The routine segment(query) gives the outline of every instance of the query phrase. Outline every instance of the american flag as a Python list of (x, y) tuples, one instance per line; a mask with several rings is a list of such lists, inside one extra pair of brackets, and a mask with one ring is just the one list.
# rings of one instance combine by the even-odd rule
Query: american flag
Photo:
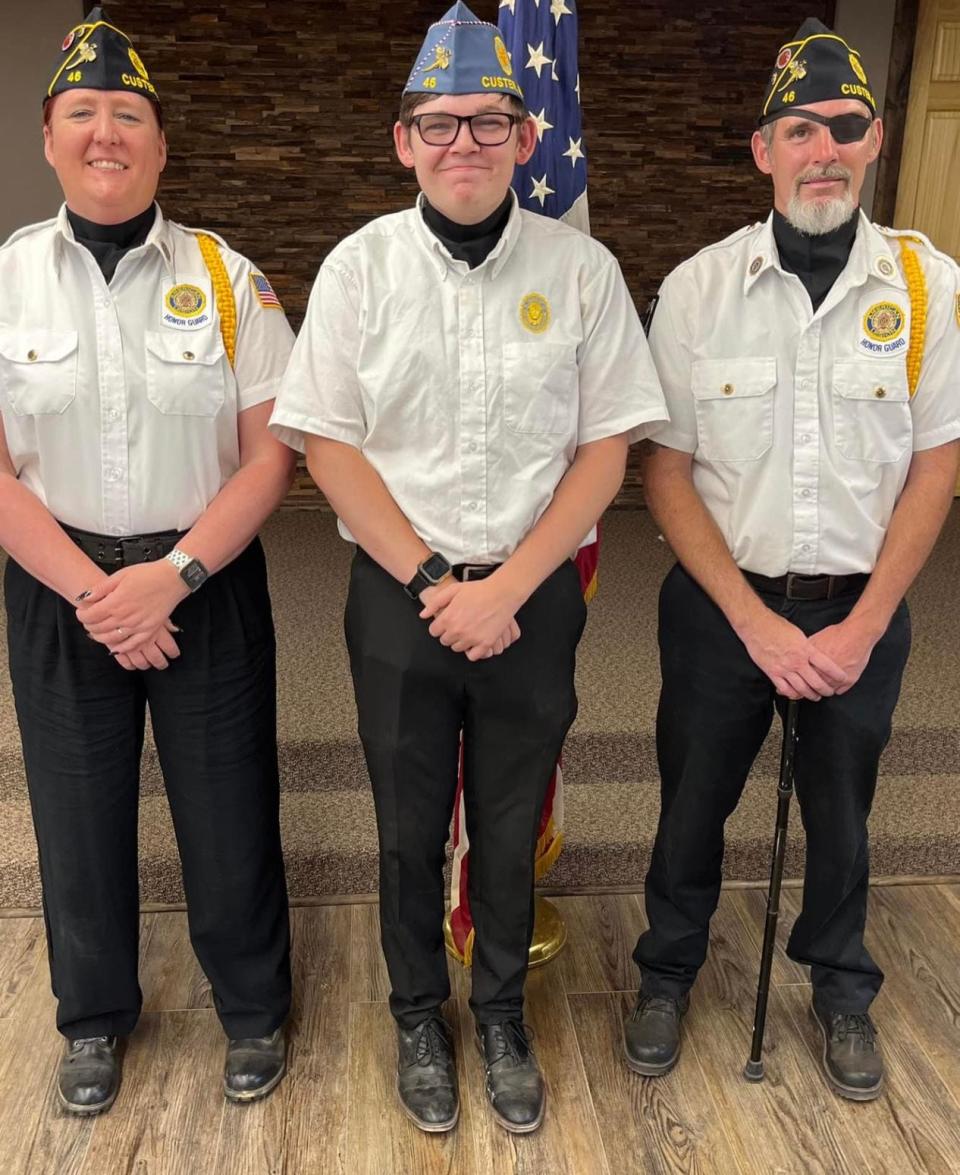
[(522, 208), (562, 220), (589, 234), (586, 154), (583, 148), (578, 59), (578, 25), (576, 0), (500, 0), (498, 25), (513, 61), (513, 74), (523, 90), (527, 106), (537, 123), (538, 143), (530, 162), (516, 169), (513, 184)]
[(282, 309), (280, 301), (268, 279), (261, 273), (253, 272), (250, 276), (253, 287), (262, 306), (269, 308), (275, 308)]
[[(576, 0), (500, 0), (499, 28), (511, 54), (514, 78), (518, 81), (538, 128), (538, 145), (529, 163), (515, 170), (513, 185), (522, 208), (559, 219), (589, 234), (586, 182), (586, 160), (582, 145), (577, 44)], [(451, 882), (451, 905), (447, 943), (451, 952), (468, 966), (472, 959), (475, 934), (469, 900), (470, 850), (463, 793), (463, 746), (453, 818), (453, 856)], [(535, 858), (535, 875), (538, 881), (550, 868), (562, 851), (564, 832), (562, 757), (552, 773), (541, 815)], [(585, 599), (589, 602), (597, 588), (599, 525), (596, 539), (579, 549), (576, 562)]]

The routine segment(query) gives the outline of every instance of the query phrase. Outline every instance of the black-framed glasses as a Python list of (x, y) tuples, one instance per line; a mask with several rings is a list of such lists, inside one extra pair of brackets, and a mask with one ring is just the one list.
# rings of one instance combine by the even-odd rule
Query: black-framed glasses
[(826, 117), (818, 113), (801, 108), (779, 110), (768, 122), (787, 117), (801, 118), (828, 127), (835, 142), (842, 145), (846, 145), (863, 140), (872, 125), (872, 119), (856, 113), (847, 113)]
[(519, 116), (507, 113), (491, 112), (462, 116), (441, 112), (432, 112), (414, 116), (411, 120), (425, 143), (432, 146), (449, 146), (456, 141), (463, 123), (467, 124), (474, 142), (479, 146), (498, 146), (507, 142), (515, 125), (523, 121)]

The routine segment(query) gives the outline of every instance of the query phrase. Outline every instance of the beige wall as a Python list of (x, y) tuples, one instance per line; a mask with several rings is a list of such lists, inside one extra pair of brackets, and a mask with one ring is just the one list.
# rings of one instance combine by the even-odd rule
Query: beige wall
[[(861, 55), (881, 116), (884, 108), (896, 0), (836, 0), (835, 31), (846, 39)], [(875, 189), (876, 166), (868, 172), (861, 195), (861, 205), (870, 216)]]
[[(61, 193), (54, 174), (43, 157), (41, 135), (43, 86), (56, 61), (58, 47), (68, 29), (84, 17), (81, 0), (28, 0), (23, 4), (17, 4), (15, 18), (6, 22), (5, 48), (0, 76), (0, 141), (5, 159), (4, 180), (0, 188), (0, 241), (5, 240), (14, 229), (54, 215), (61, 201)], [(0, 0), (4, 8), (15, 0)]]

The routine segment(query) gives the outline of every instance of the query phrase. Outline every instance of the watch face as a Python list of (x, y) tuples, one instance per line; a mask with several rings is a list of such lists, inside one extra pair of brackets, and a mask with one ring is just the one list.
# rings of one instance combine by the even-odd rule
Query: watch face
[(421, 565), (422, 570), (426, 577), (435, 583), (450, 571), (450, 565), (447, 559), (442, 555), (438, 553), (433, 553)]
[(199, 560), (194, 559), (183, 568), (181, 572), (181, 577), (192, 592), (201, 586), (208, 577), (208, 573), (206, 569)]

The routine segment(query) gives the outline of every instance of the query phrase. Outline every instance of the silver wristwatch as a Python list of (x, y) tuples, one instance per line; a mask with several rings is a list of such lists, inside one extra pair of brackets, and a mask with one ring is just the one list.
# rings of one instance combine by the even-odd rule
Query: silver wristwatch
[(177, 570), (180, 576), (191, 592), (195, 592), (209, 578), (209, 573), (201, 562), (178, 548), (174, 548), (165, 557)]

